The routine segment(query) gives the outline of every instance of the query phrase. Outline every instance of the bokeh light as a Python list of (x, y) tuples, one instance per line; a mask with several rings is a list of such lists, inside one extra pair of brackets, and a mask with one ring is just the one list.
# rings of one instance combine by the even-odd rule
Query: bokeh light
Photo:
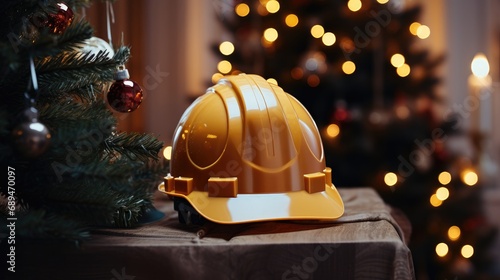
[(336, 36), (331, 32), (326, 32), (322, 37), (322, 41), (324, 45), (328, 46), (332, 46), (336, 41)]
[(432, 196), (431, 194), (430, 200), (430, 204), (434, 207), (438, 207), (442, 205), (443, 201), (438, 199), (436, 195), (437, 194), (433, 194)]
[(298, 17), (294, 14), (290, 14), (286, 16), (285, 21), (286, 25), (290, 27), (294, 27), (298, 25), (299, 21)]
[(223, 60), (219, 62), (217, 66), (218, 71), (224, 74), (226, 74), (230, 72), (232, 68), (232, 66), (230, 62), (226, 60)]
[(165, 159), (170, 160), (171, 160), (172, 148), (172, 146), (167, 146), (163, 151), (163, 155)]
[(393, 66), (397, 68), (402, 66), (405, 62), (405, 59), (403, 55), (398, 53), (397, 53), (393, 55), (392, 56), (390, 60), (390, 61)]
[(425, 39), (429, 37), (431, 32), (429, 27), (425, 25), (420, 25), (417, 29), (416, 35), (421, 39)]
[(264, 32), (264, 34), (263, 35), (265, 40), (269, 42), (274, 42), (278, 37), (278, 33), (276, 29), (272, 28), (267, 28)]
[(384, 181), (387, 186), (393, 186), (397, 183), (398, 179), (396, 174), (392, 172), (387, 172), (384, 177)]
[(231, 42), (227, 41), (223, 41), (219, 46), (219, 49), (222, 54), (225, 55), (229, 55), (233, 53), (234, 51), (234, 46)]
[(472, 256), (474, 253), (474, 248), (470, 245), (464, 245), (461, 250), (461, 253), (464, 258), (468, 258), (472, 257)]
[(470, 186), (474, 186), (478, 181), (478, 176), (474, 171), (470, 170), (466, 170), (461, 174), (462, 180), (466, 185)]
[(445, 170), (438, 175), (438, 180), (442, 185), (446, 185), (450, 183), (451, 181), (451, 174)]
[(356, 68), (356, 65), (351, 61), (347, 61), (343, 63), (342, 68), (342, 69), (344, 73), (349, 75), (355, 72)]
[(448, 199), (449, 195), (449, 190), (445, 187), (441, 187), (436, 190), (436, 196), (439, 200), (443, 201), (447, 199)]
[(436, 245), (435, 249), (436, 253), (439, 257), (443, 257), (447, 255), (449, 250), (448, 245), (445, 243), (440, 243)]
[(458, 240), (461, 234), (461, 231), (459, 227), (454, 225), (455, 226), (451, 226), (448, 230), (448, 236), (451, 241), (455, 241)]
[(407, 63), (404, 64), (396, 69), (397, 73), (400, 77), (405, 77), (409, 75), (411, 71), (410, 67)]
[(359, 0), (349, 0), (347, 5), (348, 5), (349, 10), (355, 12), (360, 10), (362, 6), (362, 2)]
[(270, 0), (265, 4), (266, 10), (270, 13), (275, 13), (279, 11), (280, 7), (280, 5), (278, 1), (274, 0)]
[(243, 17), (247, 16), (249, 14), (250, 10), (250, 9), (248, 5), (244, 3), (241, 3), (235, 6), (235, 12), (238, 16)]
[(324, 29), (323, 26), (319, 25), (313, 25), (315, 26), (311, 27), (311, 35), (315, 38), (320, 38), (322, 37), (324, 33)]
[(416, 36), (417, 34), (418, 28), (422, 25), (418, 22), (413, 22), (409, 27), (410, 33)]
[(331, 124), (327, 127), (326, 131), (327, 135), (332, 138), (334, 138), (339, 135), (340, 131), (340, 129), (338, 125), (336, 124)]

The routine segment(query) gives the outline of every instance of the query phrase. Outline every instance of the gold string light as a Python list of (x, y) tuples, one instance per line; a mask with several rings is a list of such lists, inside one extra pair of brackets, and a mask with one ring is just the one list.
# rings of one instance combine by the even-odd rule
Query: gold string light
[(289, 27), (294, 27), (298, 25), (299, 21), (298, 16), (294, 14), (290, 14), (285, 17), (285, 24)]
[(445, 170), (438, 175), (438, 180), (442, 185), (446, 185), (450, 183), (451, 181), (451, 174)]
[(245, 3), (241, 3), (235, 6), (235, 12), (238, 16), (243, 17), (247, 16), (249, 14), (250, 10), (249, 6)]
[(356, 68), (356, 66), (354, 62), (350, 61), (347, 61), (342, 64), (342, 69), (345, 74), (349, 75), (355, 72)]
[(398, 179), (396, 174), (392, 172), (387, 172), (384, 177), (384, 181), (387, 186), (393, 186), (397, 183)]
[(227, 41), (223, 41), (219, 46), (219, 49), (222, 54), (227, 56), (228, 55), (232, 54), (234, 51), (234, 46), (231, 42)]

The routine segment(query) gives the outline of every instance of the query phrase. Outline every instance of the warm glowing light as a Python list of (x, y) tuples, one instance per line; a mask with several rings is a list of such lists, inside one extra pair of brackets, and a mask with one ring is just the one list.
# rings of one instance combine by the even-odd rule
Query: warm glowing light
[(400, 105), (396, 107), (396, 111), (395, 112), (398, 118), (403, 119), (403, 120), (408, 118), (410, 115), (410, 111), (407, 106), (401, 105)]
[(276, 29), (272, 28), (269, 28), (264, 31), (264, 35), (263, 35), (265, 40), (269, 42), (274, 42), (278, 37), (278, 33)]
[(461, 253), (464, 258), (468, 258), (472, 257), (472, 256), (474, 253), (474, 248), (470, 245), (464, 245), (461, 250)]
[(348, 5), (347, 3), (349, 10), (350, 10), (354, 12), (358, 11), (360, 10), (362, 6), (362, 2), (359, 0), (349, 0)]
[(443, 257), (447, 255), (449, 250), (448, 245), (445, 243), (440, 243), (436, 245), (435, 249), (436, 253), (439, 257)]
[(340, 131), (340, 129), (338, 125), (336, 124), (331, 124), (327, 127), (326, 131), (327, 135), (332, 138), (334, 138), (339, 135)]
[(436, 195), (437, 194), (433, 194), (430, 198), (430, 202), (433, 207), (438, 207), (442, 204), (442, 200), (439, 200)]
[(450, 183), (451, 181), (451, 174), (449, 172), (445, 171), (444, 171), (440, 173), (438, 177), (438, 181), (443, 185), (446, 185)]
[(385, 4), (389, 2), (389, 0), (377, 0), (377, 2), (381, 4)]
[(489, 74), (490, 68), (489, 63), (485, 55), (481, 53), (477, 53), (479, 54), (476, 54), (471, 64), (471, 68), (472, 72), (475, 76), (480, 78), (484, 78)]
[(478, 181), (478, 176), (474, 171), (468, 170), (463, 172), (462, 173), (462, 181), (466, 184), (470, 186), (471, 186), (475, 185)]
[(220, 73), (217, 73), (213, 74), (211, 78), (212, 82), (212, 83), (216, 84), (224, 75)]
[(291, 70), (291, 74), (292, 78), (296, 79), (297, 80), (301, 79), (303, 76), (303, 72), (302, 68), (298, 67), (296, 67)]
[(351, 61), (347, 61), (342, 64), (342, 69), (345, 74), (349, 75), (355, 72), (356, 68), (356, 65)]
[(384, 181), (387, 186), (393, 186), (397, 183), (398, 179), (396, 174), (392, 172), (388, 172), (384, 177)]
[(451, 241), (455, 241), (458, 240), (461, 234), (461, 231), (459, 227), (457, 226), (451, 226), (448, 230), (448, 236)]
[(331, 32), (326, 32), (322, 37), (322, 41), (324, 45), (328, 46), (332, 46), (336, 41), (336, 36)]
[(228, 41), (224, 41), (219, 45), (219, 49), (222, 54), (225, 55), (229, 55), (233, 53), (235, 48), (234, 49), (234, 45), (230, 42)]
[(447, 199), (448, 199), (449, 195), (449, 190), (445, 187), (441, 187), (436, 190), (436, 196), (439, 200), (443, 201)]
[(249, 6), (248, 5), (244, 3), (241, 3), (235, 6), (235, 11), (238, 16), (243, 17), (247, 16), (249, 14), (250, 10)]
[(324, 33), (324, 29), (323, 26), (319, 25), (314, 25), (311, 29), (311, 34), (314, 38), (318, 38), (322, 37)]
[(170, 160), (171, 160), (172, 148), (172, 146), (167, 146), (163, 151), (163, 155), (165, 159)]
[(267, 11), (270, 13), (275, 13), (279, 11), (280, 7), (280, 5), (278, 1), (275, 0), (271, 0), (267, 2), (265, 6)]
[(403, 65), (399, 67), (396, 69), (397, 73), (400, 77), (405, 77), (409, 75), (411, 71), (410, 66), (407, 64), (403, 64)]
[(318, 86), (320, 82), (320, 78), (318, 76), (314, 74), (315, 75), (311, 75), (307, 78), (307, 82), (310, 87), (316, 87)]
[(223, 60), (219, 62), (217, 66), (218, 71), (224, 74), (226, 74), (230, 72), (232, 68), (232, 66), (230, 62), (226, 60)]
[(417, 29), (416, 35), (421, 39), (425, 39), (429, 37), (430, 35), (430, 28), (428, 26), (424, 25), (420, 25)]
[(390, 61), (393, 66), (397, 68), (402, 66), (405, 62), (405, 59), (403, 55), (398, 53), (396, 53), (391, 57)]
[(413, 22), (409, 27), (410, 33), (416, 36), (417, 34), (418, 28), (422, 25), (418, 22)]
[(298, 17), (294, 14), (290, 14), (286, 16), (285, 21), (286, 25), (290, 27), (296, 27), (299, 22), (299, 21)]
[(276, 79), (273, 78), (269, 78), (268, 77), (267, 82), (271, 84), (278, 85), (278, 83)]

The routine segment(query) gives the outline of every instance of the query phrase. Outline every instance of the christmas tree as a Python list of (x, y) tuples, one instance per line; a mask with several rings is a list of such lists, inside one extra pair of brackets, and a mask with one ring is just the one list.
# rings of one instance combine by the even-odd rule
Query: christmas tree
[(418, 278), (435, 278), (472, 277), (489, 274), (491, 259), (487, 248), (495, 234), (484, 220), (479, 197), (482, 181), (478, 178), (477, 161), (448, 147), (454, 138), (468, 137), (460, 126), (461, 120), (452, 113), (443, 114), (435, 108), (442, 108), (446, 101), (434, 90), (440, 81), (435, 71), (444, 59), (444, 55), (435, 56), (416, 43), (429, 37), (430, 28), (419, 22), (420, 6), (394, 0), (339, 0), (335, 1), (307, 0), (282, 1), (270, 0), (225, 2), (218, 16), (226, 31), (222, 41), (215, 42), (213, 50), (221, 59), (217, 66), (216, 80), (224, 74), (256, 73), (275, 81), (287, 92), (295, 96), (310, 112), (322, 133), (327, 165), (331, 167), (335, 185), (340, 187), (359, 186), (373, 186), (388, 203), (403, 210), (410, 220), (413, 227), (410, 245)]
[[(93, 36), (93, 28), (82, 16), (73, 12), (92, 4), (87, 0), (48, 1), (28, 0), (3, 1), (3, 13), (0, 19), (0, 82), (3, 101), (0, 105), (0, 160), (8, 177), (8, 182), (0, 186), (3, 216), (1, 223), (15, 221), (16, 237), (53, 238), (67, 240), (82, 240), (89, 236), (89, 229), (96, 227), (130, 227), (138, 225), (151, 211), (152, 193), (165, 171), (157, 155), (162, 146), (161, 142), (151, 135), (117, 131), (117, 120), (110, 107), (119, 112), (131, 112), (142, 102), (142, 89), (128, 77), (125, 65), (130, 56), (130, 48), (122, 45), (115, 49), (104, 40)], [(9, 229), (3, 224), (2, 230)]]

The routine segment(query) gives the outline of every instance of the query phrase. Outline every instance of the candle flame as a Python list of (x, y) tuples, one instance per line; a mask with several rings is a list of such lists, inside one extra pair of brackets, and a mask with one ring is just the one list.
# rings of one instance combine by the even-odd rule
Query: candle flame
[(485, 55), (481, 53), (477, 53), (479, 54), (476, 54), (471, 64), (471, 69), (473, 74), (477, 77), (481, 78), (485, 78), (489, 73), (490, 68), (489, 65), (488, 61)]

